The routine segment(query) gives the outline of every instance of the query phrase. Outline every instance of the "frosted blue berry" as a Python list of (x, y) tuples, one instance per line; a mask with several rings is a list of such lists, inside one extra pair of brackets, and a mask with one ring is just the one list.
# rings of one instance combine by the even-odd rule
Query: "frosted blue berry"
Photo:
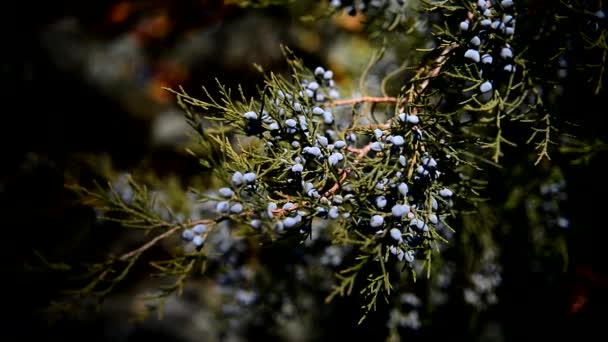
[(333, 123), (334, 119), (333, 114), (331, 112), (327, 111), (325, 111), (323, 115), (324, 121), (328, 125)]
[(402, 136), (398, 135), (396, 136), (394, 136), (392, 140), (392, 144), (397, 145), (395, 146), (400, 146), (404, 144), (405, 143), (405, 139)]
[(431, 201), (431, 206), (433, 210), (437, 210), (438, 208), (438, 203), (436, 199), (434, 198), (432, 198)]
[(486, 26), (490, 26), (492, 22), (490, 19), (483, 19), (480, 23), (480, 25), (485, 27)]
[(482, 10), (484, 10), (488, 7), (487, 6), (486, 0), (478, 0), (477, 3), (478, 7)]
[(252, 111), (250, 111), (243, 114), (244, 118), (248, 120), (257, 120), (258, 117), (256, 113)]
[(437, 163), (435, 159), (433, 158), (424, 158), (423, 160), (423, 164), (428, 167), (430, 168), (434, 168), (437, 167)]
[(478, 51), (473, 49), (470, 49), (465, 52), (464, 57), (472, 60), (476, 62), (479, 62), (480, 60), (480, 55)]
[(484, 54), (481, 58), (481, 62), (484, 64), (492, 64), (493, 60), (492, 56), (488, 54)]
[(485, 81), (485, 82), (481, 84), (479, 89), (480, 89), (481, 92), (484, 93), (488, 92), (492, 90), (492, 85), (489, 81)]
[[(474, 36), (470, 41), (471, 44), (475, 46), (479, 46), (481, 43), (481, 41), (479, 37), (478, 36)], [(466, 54), (465, 57), (467, 57)], [(477, 50), (472, 50), (475, 51)]]
[(414, 125), (419, 123), (419, 117), (416, 115), (408, 115), (407, 118), (407, 122)]
[(514, 72), (515, 68), (512, 64), (508, 64), (503, 67), (503, 70), (507, 72), (512, 72), (510, 73)]
[(283, 221), (283, 226), (286, 228), (291, 228), (295, 226), (298, 223), (296, 219), (292, 217), (286, 217)]
[(295, 128), (297, 124), (297, 121), (293, 119), (287, 119), (285, 122), (286, 126), (290, 127), (291, 128)]
[(404, 113), (400, 113), (398, 116), (399, 120), (402, 122), (406, 122), (407, 120), (407, 115)]
[(315, 215), (319, 217), (324, 217), (328, 213), (326, 209), (322, 207), (316, 207), (315, 210)]
[(333, 72), (331, 70), (327, 70), (323, 75), (323, 78), (327, 80), (329, 80), (333, 78)]
[[(339, 157), (338, 159), (338, 154), (333, 154), (329, 156), (328, 161), (329, 165), (332, 166), (333, 166), (337, 165), (340, 161)], [(341, 154), (340, 155), (341, 157)]]
[(295, 104), (294, 102), (293, 108), (294, 106), (294, 111), (299, 113), (300, 112), (302, 111), (302, 107), (301, 104), (296, 102)]
[(331, 89), (329, 93), (329, 96), (334, 99), (338, 99), (340, 96), (338, 91), (334, 89)]
[(256, 300), (257, 296), (255, 292), (250, 290), (246, 290), (240, 289), (235, 294), (236, 301), (240, 304), (244, 306), (248, 306), (252, 304)]
[(485, 11), (483, 13), (484, 16), (487, 17), (491, 17), (492, 15), (492, 11), (489, 9), (485, 9)]
[(491, 23), (491, 28), (493, 29), (497, 29), (502, 25), (504, 25), (501, 21), (497, 20)]
[(376, 139), (380, 139), (381, 138), (383, 134), (382, 130), (381, 130), (377, 128), (373, 131), (374, 133), (374, 137), (375, 135)]
[(218, 192), (222, 197), (226, 198), (230, 198), (234, 196), (235, 195), (234, 191), (229, 188), (225, 187), (223, 187), (219, 189)]
[(320, 196), (319, 192), (315, 189), (311, 189), (306, 192), (309, 197), (315, 198), (319, 198)]
[(339, 140), (334, 143), (334, 147), (337, 149), (341, 149), (345, 147), (346, 146), (346, 142), (342, 141), (344, 140)]
[(502, 7), (507, 8), (508, 8), (514, 5), (514, 2), (511, 0), (505, 0), (501, 1), (501, 3)]
[(383, 225), (384, 221), (384, 219), (382, 216), (378, 215), (375, 215), (371, 217), (370, 222), (370, 226), (373, 228), (377, 228)]
[(438, 222), (438, 218), (436, 214), (431, 214), (429, 217), (429, 221), (433, 224), (437, 224)]
[(315, 76), (320, 76), (324, 74), (325, 72), (324, 68), (320, 66), (319, 66), (315, 68), (314, 73)]
[(339, 211), (338, 207), (334, 206), (332, 206), (329, 211), (329, 217), (332, 219), (338, 219), (339, 217)]
[(243, 175), (243, 179), (247, 184), (251, 184), (254, 183), (257, 177), (255, 173), (253, 172), (248, 172)]
[(282, 208), (284, 211), (288, 211), (295, 207), (295, 204), (291, 203), (292, 202), (289, 202), (285, 203), (282, 207)]
[(328, 159), (329, 159), (329, 162), (332, 166), (337, 164), (344, 159), (344, 157), (341, 153), (337, 152), (333, 153), (332, 153)]
[[(306, 89), (305, 91), (308, 98), (311, 98), (315, 96), (314, 91), (310, 89)], [(315, 83), (316, 85), (316, 82)]]
[(376, 206), (381, 209), (385, 207), (387, 203), (387, 200), (385, 196), (379, 196), (375, 198)]
[(386, 178), (382, 179), (376, 184), (376, 189), (381, 190), (383, 190), (386, 185), (387, 185), (388, 181), (388, 179)]
[(419, 220), (416, 225), (418, 229), (419, 229), (424, 232), (427, 232), (429, 229), (427, 224), (423, 221)]
[(225, 201), (221, 201), (223, 202), (218, 202), (216, 206), (216, 211), (220, 213), (226, 213), (229, 211), (230, 207), (230, 206), (229, 202)]
[(413, 262), (415, 259), (415, 254), (413, 250), (408, 250), (405, 254), (404, 259), (409, 263), (413, 263)]
[(317, 135), (317, 141), (321, 146), (326, 147), (328, 144), (328, 140), (327, 138), (323, 136)]
[(399, 164), (404, 167), (407, 165), (407, 161), (405, 156), (401, 155), (400, 155), (398, 159)]
[(204, 238), (201, 236), (195, 236), (192, 241), (193, 243), (196, 247), (200, 247), (203, 243), (204, 242)]
[(301, 173), (303, 170), (303, 165), (299, 163), (298, 163), (294, 165), (293, 165), (291, 169), (292, 172), (297, 173)]
[(244, 181), (243, 179), (243, 175), (242, 173), (237, 171), (237, 172), (234, 173), (231, 179), (234, 186), (238, 186), (242, 185)]
[(407, 196), (409, 189), (406, 183), (400, 183), (398, 187), (398, 191), (404, 196)]
[(440, 196), (445, 197), (443, 198), (448, 198), (452, 196), (453, 194), (453, 193), (450, 189), (446, 188), (443, 189), (439, 191)]
[(274, 216), (273, 210), (277, 210), (278, 207), (276, 203), (272, 202), (271, 202), (269, 203), (268, 203), (266, 211), (268, 217), (271, 218)]
[(204, 233), (205, 232), (207, 228), (206, 225), (202, 224), (196, 224), (192, 229), (194, 233), (199, 234), (199, 235)]
[(313, 156), (318, 157), (321, 155), (321, 151), (318, 147), (314, 146), (312, 147), (305, 147), (303, 150), (303, 152), (309, 154)]
[(469, 21), (467, 20), (460, 22), (459, 26), (462, 31), (467, 31), (469, 28)]
[(505, 29), (505, 33), (508, 35), (512, 35), (514, 34), (514, 30), (516, 30), (512, 27), (508, 27)]
[(324, 114), (324, 110), (322, 108), (318, 107), (314, 107), (312, 111), (313, 114), (316, 115), (322, 115)]
[(378, 142), (372, 142), (370, 146), (371, 150), (374, 151), (378, 152), (382, 151), (383, 148), (382, 143)]
[(187, 241), (191, 241), (195, 236), (195, 235), (194, 231), (190, 229), (187, 229), (182, 232), (182, 239), (186, 240)]
[(299, 224), (302, 220), (302, 217), (308, 215), (308, 212), (303, 210), (299, 210), (298, 209), (297, 214), (295, 217), (296, 220)]
[(279, 126), (277, 122), (274, 122), (270, 123), (268, 127), (270, 131), (271, 130), (279, 130)]
[(397, 254), (397, 257), (399, 261), (403, 261), (405, 254), (405, 252), (404, 252), (400, 249)]
[(349, 132), (346, 137), (346, 139), (348, 142), (355, 143), (357, 140), (357, 135), (353, 132)]
[(509, 15), (504, 15), (502, 21), (502, 22), (506, 24), (510, 24), (512, 22), (513, 18), (513, 16)]
[(513, 53), (511, 49), (507, 47), (501, 49), (501, 53), (500, 54), (502, 58), (506, 59), (511, 58), (513, 57)]
[(293, 141), (291, 144), (292, 147), (296, 149), (300, 147), (300, 143), (297, 141)]
[(389, 232), (392, 239), (396, 240), (399, 244), (400, 243), (403, 241), (402, 237), (402, 233), (399, 229), (395, 228), (392, 228)]
[(410, 209), (409, 206), (401, 204), (395, 204), (391, 209), (391, 214), (395, 217), (403, 217), (408, 214)]
[(230, 208), (230, 210), (232, 213), (239, 214), (243, 211), (243, 207), (242, 204), (238, 203), (234, 203)]
[(262, 221), (258, 219), (255, 219), (250, 222), (250, 226), (254, 229), (260, 229), (262, 225)]
[[(399, 248), (393, 245), (392, 244), (389, 248), (389, 249), (392, 255), (397, 255), (400, 250)], [(379, 235), (383, 234), (384, 232), (385, 231), (381, 230), (376, 233)]]
[(313, 91), (317, 90), (319, 88), (319, 84), (317, 82), (313, 81), (308, 84), (307, 88)]

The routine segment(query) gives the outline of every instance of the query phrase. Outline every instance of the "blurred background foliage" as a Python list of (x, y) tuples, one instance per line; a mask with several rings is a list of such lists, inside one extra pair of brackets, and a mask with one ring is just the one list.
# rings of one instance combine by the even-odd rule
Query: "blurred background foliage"
[[(15, 247), (24, 258), (23, 285), (16, 290), (22, 295), (11, 297), (26, 323), (25, 335), (42, 333), (60, 338), (76, 338), (100, 341), (136, 341), (154, 338), (170, 341), (224, 340), (217, 327), (224, 323), (213, 319), (205, 308), (213, 306), (213, 296), (194, 290), (170, 299), (162, 322), (153, 315), (143, 320), (132, 320), (147, 309), (135, 296), (158, 284), (136, 267), (98, 313), (80, 313), (77, 319), (37, 315), (64, 289), (77, 282), (72, 276), (83, 272), (72, 265), (97, 261), (113, 251), (123, 251), (141, 243), (142, 239), (114, 224), (99, 224), (94, 212), (63, 186), (76, 183), (87, 185), (128, 172), (136, 179), (166, 190), (179, 212), (189, 186), (205, 190), (211, 180), (185, 148), (195, 149), (181, 111), (166, 88), (184, 87), (189, 94), (202, 94), (202, 84), (213, 92), (217, 77), (228, 87), (242, 86), (246, 96), (254, 96), (263, 79), (254, 64), (281, 74), (288, 71), (279, 45), (286, 45), (310, 67), (321, 65), (331, 69), (344, 97), (360, 96), (359, 77), (374, 53), (375, 41), (385, 39), (399, 47), (375, 66), (364, 87), (371, 95), (381, 95), (379, 74), (413, 65), (418, 57), (412, 49), (426, 47), (426, 40), (406, 41), (400, 35), (371, 36), (357, 16), (322, 16), (315, 1), (293, 1), (289, 6), (243, 7), (223, 1), (58, 1), (36, 4), (36, 14), (25, 21), (17, 48), (7, 50), (2, 71), (23, 97), (16, 108), (5, 115), (5, 144), (9, 149), (0, 186), (7, 201), (8, 214), (18, 222), (4, 228), (16, 231), (21, 238)], [(456, 336), (481, 341), (575, 337), (600, 331), (594, 320), (607, 304), (608, 274), (602, 253), (608, 233), (601, 217), (605, 200), (604, 146), (600, 143), (587, 164), (569, 166), (570, 155), (556, 155), (552, 161), (540, 164), (531, 179), (528, 166), (505, 161), (509, 168), (489, 171), (493, 180), (487, 192), (493, 195), (485, 215), (465, 217), (472, 229), (456, 236), (452, 243), (473, 248), (488, 236), (500, 239), (503, 284), (498, 288), (499, 304), (478, 314), (462, 299), (462, 288), (451, 288), (449, 303), (433, 316), (432, 328), (410, 335), (431, 340)], [(376, 340), (385, 337), (387, 317), (374, 317), (364, 328), (354, 326), (360, 312), (358, 303), (339, 298), (331, 309), (322, 309), (323, 297), (310, 299), (308, 312), (320, 311), (314, 318), (289, 321), (287, 314), (281, 331), (250, 330), (241, 338), (302, 341), (335, 339)], [(556, 183), (567, 178), (568, 198), (564, 208), (571, 218), (569, 230), (546, 246), (546, 237), (527, 222), (547, 223), (534, 209), (543, 203), (542, 196), (533, 196), (546, 180)], [(453, 256), (461, 265), (477, 263), (460, 248)], [(393, 95), (407, 75), (407, 71), (386, 88)], [(572, 108), (573, 113), (594, 105), (586, 103)], [(192, 288), (205, 283), (205, 279), (193, 279)], [(161, 245), (148, 257), (165, 253)], [(20, 136), (9, 139), (9, 130)], [(558, 171), (553, 165), (569, 165)]]

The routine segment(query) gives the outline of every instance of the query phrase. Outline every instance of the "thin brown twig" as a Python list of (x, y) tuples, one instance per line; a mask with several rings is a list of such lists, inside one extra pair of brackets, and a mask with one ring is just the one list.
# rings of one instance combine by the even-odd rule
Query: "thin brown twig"
[(361, 103), (365, 102), (370, 103), (395, 103), (399, 100), (394, 97), (380, 97), (366, 96), (362, 96), (362, 97), (350, 99), (334, 101), (330, 103), (335, 106), (347, 105)]
[(419, 89), (419, 93), (423, 92), (428, 86), (430, 79), (436, 77), (439, 73), (450, 52), (456, 47), (455, 42), (445, 47), (443, 51), (435, 61), (436, 65), (428, 74), (427, 78), (421, 84)]
[(390, 128), (390, 124), (388, 123), (380, 123), (378, 124), (373, 124), (357, 126), (354, 126), (348, 129), (348, 131), (352, 131), (358, 129), (368, 129), (372, 130), (377, 128), (385, 130)]
[(336, 191), (339, 189), (341, 183), (347, 178), (351, 171), (351, 169), (349, 168), (343, 170), (340, 178), (332, 187), (325, 192), (323, 196), (326, 197), (330, 196)]
[[(425, 79), (419, 86), (417, 90), (414, 85), (410, 88), (409, 103), (414, 103), (416, 95), (420, 95), (421, 93), (425, 91), (429, 84), (431, 78), (436, 77), (439, 73), (449, 54), (457, 45), (454, 43), (445, 47), (443, 51), (435, 61), (435, 67), (429, 71), (428, 75)], [(418, 77), (424, 73), (425, 69), (424, 67), (417, 73), (416, 77)], [(417, 108), (413, 107), (410, 114), (417, 115)], [(403, 108), (400, 109), (403, 111)]]
[[(165, 239), (183, 227), (183, 225), (175, 225), (163, 233), (157, 236), (136, 249), (133, 250), (120, 256), (118, 259), (122, 261), (125, 261), (134, 256), (142, 253), (152, 247), (161, 240)], [(205, 224), (209, 224), (215, 221), (208, 219), (202, 219), (200, 220), (196, 220), (189, 223), (188, 225)]]

